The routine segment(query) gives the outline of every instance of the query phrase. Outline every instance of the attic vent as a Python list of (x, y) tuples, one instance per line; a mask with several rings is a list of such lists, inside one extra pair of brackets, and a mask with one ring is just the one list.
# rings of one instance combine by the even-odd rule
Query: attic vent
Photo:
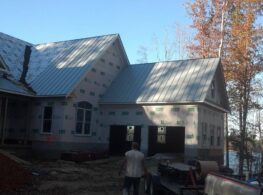
[(27, 45), (26, 44), (24, 55), (23, 69), (22, 72), (20, 79), (20, 83), (21, 81), (22, 83), (27, 84), (26, 81), (26, 77), (28, 70), (28, 66), (30, 59), (31, 51), (31, 47)]
[(213, 79), (211, 86), (211, 95), (213, 99), (215, 96), (215, 81)]

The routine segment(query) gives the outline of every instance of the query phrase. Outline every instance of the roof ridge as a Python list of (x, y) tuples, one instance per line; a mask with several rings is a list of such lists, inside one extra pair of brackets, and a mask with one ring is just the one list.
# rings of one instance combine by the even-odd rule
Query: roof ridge
[(26, 43), (24, 44), (35, 45), (31, 43), (26, 41), (19, 38), (17, 38), (8, 34), (1, 32), (0, 33), (0, 38), (2, 35), (8, 37), (12, 39), (14, 39), (21, 42), (22, 42)]
[(91, 39), (103, 37), (110, 36), (119, 36), (119, 35), (118, 33), (114, 33), (112, 34), (108, 34), (96, 36), (81, 38), (66, 40), (58, 41), (54, 41), (43, 43), (34, 44), (34, 46), (45, 45), (45, 44), (58, 43), (67, 42), (74, 41), (78, 41), (87, 39)]
[(134, 64), (130, 64), (133, 65), (139, 65), (154, 64), (158, 63), (171, 62), (185, 61), (190, 60), (198, 60), (213, 59), (221, 59), (218, 57), (210, 57), (206, 58), (191, 58), (187, 59), (173, 60), (168, 60), (153, 62), (140, 63), (136, 64), (138, 63)]

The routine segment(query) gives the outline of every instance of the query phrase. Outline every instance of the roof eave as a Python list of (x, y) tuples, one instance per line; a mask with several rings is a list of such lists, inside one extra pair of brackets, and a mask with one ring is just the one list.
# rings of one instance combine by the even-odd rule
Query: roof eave
[(226, 109), (214, 104), (208, 102), (200, 101), (184, 101), (180, 102), (99, 102), (99, 104), (104, 105), (110, 105), (114, 104), (115, 105), (135, 105), (133, 104), (140, 105), (181, 105), (198, 104), (204, 104), (210, 106), (219, 110), (226, 113), (229, 113), (229, 110)]
[(39, 98), (58, 98), (67, 97), (66, 94), (59, 94), (57, 95), (37, 95), (34, 97)]
[(35, 95), (21, 93), (7, 90), (0, 89), (0, 92), (11, 94), (15, 95), (19, 95), (29, 97), (35, 97)]

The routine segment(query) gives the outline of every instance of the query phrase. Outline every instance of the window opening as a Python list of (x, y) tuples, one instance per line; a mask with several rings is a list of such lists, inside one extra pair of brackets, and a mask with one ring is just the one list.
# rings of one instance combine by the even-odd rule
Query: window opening
[(166, 127), (162, 126), (160, 127), (158, 127), (157, 134), (157, 143), (164, 144), (166, 143)]
[(43, 124), (42, 131), (45, 133), (49, 133), (51, 132), (52, 122), (52, 118), (53, 110), (51, 106), (46, 106), (45, 108), (44, 106), (43, 120)]
[(215, 83), (216, 82), (212, 81), (211, 88), (211, 95), (213, 99), (215, 96)]
[(127, 132), (126, 137), (126, 141), (130, 141), (130, 142), (134, 141), (134, 131), (135, 127), (133, 126), (127, 126)]
[(82, 134), (89, 135), (91, 132), (90, 128), (92, 113), (92, 105), (90, 103), (86, 102), (80, 102), (77, 104), (76, 117), (76, 134)]
[(217, 146), (220, 146), (221, 144), (221, 127), (217, 127)]
[(204, 121), (202, 124), (202, 144), (205, 145), (206, 144), (207, 134), (207, 125)]
[(210, 125), (210, 145), (213, 146), (214, 144), (214, 125)]

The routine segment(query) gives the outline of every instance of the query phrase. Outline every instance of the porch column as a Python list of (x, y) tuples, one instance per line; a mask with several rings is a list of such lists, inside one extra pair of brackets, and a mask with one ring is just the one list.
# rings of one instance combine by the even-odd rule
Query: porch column
[(4, 144), (5, 136), (6, 119), (7, 111), (8, 102), (8, 98), (3, 99), (5, 98), (1, 99), (0, 110), (0, 114), (1, 120), (0, 118), (1, 123), (0, 121), (1, 138), (0, 143), (2, 145)]
[(141, 144), (140, 148), (141, 146), (141, 150), (146, 156), (148, 152), (148, 126), (144, 125), (143, 125), (141, 129)]

